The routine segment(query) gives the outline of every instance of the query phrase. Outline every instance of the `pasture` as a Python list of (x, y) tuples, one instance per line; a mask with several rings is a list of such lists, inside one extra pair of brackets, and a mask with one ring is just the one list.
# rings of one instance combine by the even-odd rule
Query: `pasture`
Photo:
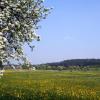
[(100, 71), (86, 71), (88, 72), (80, 71), (76, 71), (72, 72), (68, 71), (7, 71), (3, 74), (5, 75), (0, 79), (0, 100), (100, 100)]

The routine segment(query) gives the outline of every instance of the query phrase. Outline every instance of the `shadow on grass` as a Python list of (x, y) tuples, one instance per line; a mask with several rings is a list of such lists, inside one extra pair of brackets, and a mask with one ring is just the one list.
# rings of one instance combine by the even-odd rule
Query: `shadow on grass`
[(14, 96), (8, 95), (2, 95), (4, 96), (0, 96), (0, 100), (22, 100), (22, 99)]

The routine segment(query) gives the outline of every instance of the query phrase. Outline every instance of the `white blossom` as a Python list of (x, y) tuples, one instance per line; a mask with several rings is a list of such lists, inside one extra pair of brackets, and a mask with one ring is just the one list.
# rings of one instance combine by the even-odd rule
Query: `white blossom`
[(0, 36), (3, 35), (2, 31), (1, 33), (0, 31)]
[(30, 44), (32, 41), (36, 39), (37, 41), (39, 38), (40, 37), (36, 34), (35, 30), (39, 27), (37, 25), (40, 20), (41, 22), (41, 19), (44, 19), (47, 14), (47, 11), (44, 9), (46, 9), (43, 4), (44, 0), (1, 0), (0, 2), (0, 6), (2, 6), (2, 9), (0, 9), (0, 61), (4, 62), (5, 61), (9, 61), (10, 58), (15, 58), (17, 60), (22, 60), (27, 61), (25, 55), (23, 53), (23, 48), (22, 48), (24, 43), (28, 43), (29, 46), (32, 47)]

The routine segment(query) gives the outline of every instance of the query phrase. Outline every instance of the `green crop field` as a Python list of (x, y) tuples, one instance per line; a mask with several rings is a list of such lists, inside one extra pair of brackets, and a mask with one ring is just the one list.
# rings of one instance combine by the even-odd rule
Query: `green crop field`
[(0, 79), (0, 100), (100, 100), (100, 71), (86, 71), (88, 72), (78, 71), (73, 72), (65, 71), (7, 71), (3, 74), (5, 75)]

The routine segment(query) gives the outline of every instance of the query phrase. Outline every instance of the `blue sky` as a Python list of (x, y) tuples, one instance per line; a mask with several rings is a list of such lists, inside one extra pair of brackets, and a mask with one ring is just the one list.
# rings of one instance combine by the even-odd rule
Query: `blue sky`
[(38, 64), (43, 63), (60, 61), (68, 59), (85, 58), (100, 58), (100, 0), (45, 0), (45, 5), (48, 7), (53, 7), (53, 9), (51, 13), (46, 20), (44, 20), (40, 23), (41, 27), (38, 31), (38, 33), (41, 37), (41, 41), (39, 42), (34, 41), (33, 43), (35, 46), (35, 48), (33, 52), (31, 52), (29, 48), (26, 46), (25, 48), (24, 46), (25, 52), (30, 60), (33, 64)]

